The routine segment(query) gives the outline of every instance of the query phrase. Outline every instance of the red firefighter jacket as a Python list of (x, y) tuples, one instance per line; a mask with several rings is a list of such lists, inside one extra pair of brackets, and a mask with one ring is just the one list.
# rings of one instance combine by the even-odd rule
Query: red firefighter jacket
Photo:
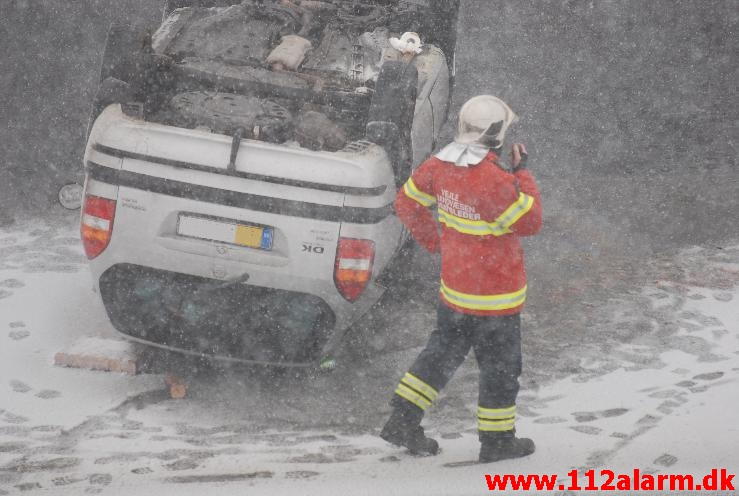
[[(481, 163), (468, 167), (462, 167), (431, 157), (418, 167), (398, 193), (395, 202), (396, 213), (417, 241), (431, 252), (441, 251), (442, 262), (440, 292), (441, 301), (456, 311), (476, 315), (510, 315), (520, 312), (526, 297), (526, 278), (523, 255), (519, 237), (536, 234), (542, 225), (542, 212), (540, 194), (533, 176), (526, 168), (512, 174), (498, 167), (498, 156), (492, 150)], [(436, 206), (436, 215), (429, 209)]]

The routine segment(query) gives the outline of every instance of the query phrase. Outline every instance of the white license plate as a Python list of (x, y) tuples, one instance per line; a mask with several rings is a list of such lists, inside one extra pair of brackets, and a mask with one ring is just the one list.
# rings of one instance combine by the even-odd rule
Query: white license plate
[(270, 251), (272, 247), (273, 241), (273, 227), (246, 224), (234, 221), (218, 220), (204, 217), (181, 214), (178, 221), (177, 235), (226, 243)]

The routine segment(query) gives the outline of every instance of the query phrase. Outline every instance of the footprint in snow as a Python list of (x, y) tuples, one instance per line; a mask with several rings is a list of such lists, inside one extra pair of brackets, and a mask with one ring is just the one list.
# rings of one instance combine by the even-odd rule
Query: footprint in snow
[(534, 423), (543, 424), (553, 424), (564, 423), (568, 421), (564, 418), (556, 416), (552, 416), (554, 417), (544, 417), (538, 418), (533, 421)]
[(674, 465), (678, 460), (675, 456), (666, 453), (655, 459), (653, 463), (666, 467)]
[(598, 416), (596, 414), (589, 412), (576, 412), (571, 414), (575, 417), (576, 421), (580, 423), (586, 422), (590, 422), (598, 419)]
[(72, 457), (59, 457), (55, 458), (36, 460), (30, 460), (23, 458), (14, 461), (4, 467), (5, 471), (14, 471), (20, 473), (33, 473), (53, 471), (63, 471), (75, 467), (81, 463), (83, 459)]
[(59, 391), (46, 389), (37, 393), (35, 396), (42, 399), (52, 399), (57, 398), (61, 396), (61, 394)]
[(608, 418), (609, 417), (613, 417), (622, 415), (628, 412), (629, 410), (625, 408), (615, 408), (611, 409), (605, 410), (599, 413), (604, 417)]
[(85, 478), (78, 478), (70, 476), (65, 476), (61, 477), (57, 477), (52, 479), (52, 483), (56, 486), (65, 486), (85, 481)]
[(104, 473), (98, 473), (96, 474), (91, 474), (88, 479), (90, 484), (95, 485), (101, 485), (105, 486), (110, 484), (112, 481), (112, 475)]
[(721, 321), (715, 317), (711, 316), (707, 316), (699, 312), (687, 311), (683, 311), (678, 314), (679, 317), (683, 319), (687, 319), (696, 321), (704, 326), (718, 326), (722, 325)]
[(163, 482), (184, 484), (193, 483), (215, 483), (243, 481), (260, 478), (272, 478), (275, 474), (270, 471), (259, 471), (257, 472), (248, 473), (226, 474), (192, 475), (176, 476), (166, 478)]
[(654, 425), (658, 423), (661, 417), (648, 414), (640, 418), (636, 423), (640, 425)]
[(733, 294), (731, 293), (725, 292), (721, 292), (719, 293), (715, 293), (711, 296), (715, 299), (722, 302), (728, 302), (732, 300), (733, 298)]
[(603, 429), (593, 426), (579, 425), (577, 426), (570, 426), (570, 428), (578, 432), (590, 435), (596, 435), (601, 433)]
[[(666, 390), (657, 391), (653, 393), (648, 395), (648, 397), (653, 398), (669, 400), (679, 405), (683, 404), (688, 401), (686, 398), (687, 392), (683, 390), (682, 391), (674, 389), (668, 389)], [(689, 391), (690, 388), (695, 386), (696, 382), (691, 385), (686, 384), (682, 387), (686, 387)], [(688, 382), (693, 382), (691, 381), (685, 381)]]
[(390, 456), (386, 456), (379, 459), (380, 462), (386, 462), (384, 463), (391, 462), (399, 462), (400, 460), (401, 459), (396, 456), (392, 455), (388, 455)]
[(17, 329), (19, 330), (14, 330), (9, 332), (8, 336), (12, 339), (16, 341), (18, 341), (26, 338), (30, 336), (30, 332), (28, 330), (24, 329)]
[(628, 412), (629, 410), (625, 408), (615, 408), (596, 412), (576, 412), (572, 413), (578, 423), (589, 422), (596, 420), (600, 418), (608, 418), (613, 417), (620, 416)]
[(705, 373), (699, 374), (693, 377), (693, 379), (698, 380), (704, 380), (708, 381), (715, 380), (723, 376), (725, 372), (717, 371), (715, 372)]
[(337, 459), (338, 462), (340, 458), (347, 458), (361, 455), (374, 454), (378, 451), (373, 448), (355, 448), (349, 445), (333, 445), (321, 447), (321, 451), (327, 453), (332, 453)]
[(285, 474), (286, 478), (293, 479), (305, 479), (321, 475), (317, 472), (311, 471), (292, 471)]
[(30, 428), (24, 426), (14, 425), (0, 425), (0, 435), (7, 435), (19, 437), (28, 436), (30, 435)]
[(57, 425), (39, 425), (33, 427), (32, 430), (36, 432), (51, 432), (62, 431), (64, 427)]
[(663, 414), (668, 415), (672, 413), (674, 408), (680, 406), (680, 403), (675, 401), (669, 400), (665, 400), (657, 407), (657, 411)]
[(199, 467), (199, 464), (196, 460), (185, 458), (166, 465), (165, 466), (166, 469), (172, 471), (193, 470)]
[(29, 483), (24, 483), (16, 485), (14, 486), (21, 492), (26, 492), (34, 490), (42, 489), (42, 487), (40, 483), (36, 482), (27, 482)]
[(17, 380), (11, 380), (10, 385), (13, 391), (19, 393), (24, 393), (29, 392), (32, 388), (26, 384), (21, 381)]
[(704, 392), (708, 390), (710, 386), (708, 385), (703, 385), (699, 386), (695, 386), (688, 389), (693, 393), (700, 393)]
[(14, 414), (10, 412), (5, 412), (4, 417), (5, 422), (12, 424), (19, 424), (28, 422), (28, 418), (23, 416)]

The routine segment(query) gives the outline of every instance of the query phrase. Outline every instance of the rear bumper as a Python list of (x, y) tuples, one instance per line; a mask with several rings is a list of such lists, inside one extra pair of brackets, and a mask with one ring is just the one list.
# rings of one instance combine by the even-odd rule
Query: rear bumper
[(334, 327), (335, 315), (325, 302), (314, 296), (289, 291), (255, 287), (239, 283), (229, 283), (129, 264), (117, 264), (106, 270), (99, 279), (100, 293), (107, 312), (116, 330), (126, 337), (136, 341), (187, 353), (219, 358), (238, 362), (306, 366), (317, 363)]
[[(201, 326), (187, 326), (186, 332), (202, 341), (203, 346), (193, 348), (192, 341), (178, 341), (162, 331), (157, 331), (152, 335), (140, 332), (150, 327), (154, 319), (166, 319), (170, 326), (166, 333), (176, 330), (177, 318), (173, 319), (171, 313), (154, 312), (151, 304), (143, 314), (152, 321), (136, 322), (120, 314), (126, 309), (139, 308), (145, 303), (125, 294), (133, 291), (133, 281), (140, 278), (143, 287), (162, 288), (189, 286), (193, 289), (203, 285), (217, 284), (248, 274), (248, 284), (238, 284), (242, 296), (213, 296), (213, 300), (224, 303), (214, 306), (225, 314), (239, 314), (250, 309), (260, 312), (260, 296), (266, 295), (269, 300), (279, 302), (279, 307), (288, 315), (298, 307), (309, 306), (320, 310), (320, 329), (315, 329), (315, 346), (304, 343), (312, 351), (298, 361), (304, 366), (315, 365), (321, 358), (333, 355), (341, 344), (343, 337), (352, 324), (375, 304), (384, 292), (384, 288), (372, 281), (357, 302), (350, 303), (341, 296), (333, 283), (274, 271), (275, 267), (257, 265), (236, 260), (222, 259), (215, 260), (208, 256), (178, 252), (173, 256), (172, 250), (153, 242), (139, 251), (134, 247), (120, 254), (113, 245), (90, 263), (95, 289), (99, 292), (114, 327), (128, 339), (180, 352), (207, 356), (228, 361), (264, 364), (296, 365), (294, 356), (287, 360), (283, 357), (268, 354), (252, 355), (225, 351), (219, 334), (230, 336), (236, 334), (243, 336), (263, 324), (250, 324), (236, 328), (220, 325), (213, 331), (208, 324)], [(160, 321), (159, 327), (168, 327)]]

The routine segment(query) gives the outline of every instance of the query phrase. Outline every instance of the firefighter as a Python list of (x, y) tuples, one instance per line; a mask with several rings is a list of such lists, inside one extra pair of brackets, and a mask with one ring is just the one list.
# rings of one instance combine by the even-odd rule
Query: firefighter
[(397, 194), (395, 205), (397, 214), (419, 244), (431, 253), (441, 252), (440, 299), (437, 312), (437, 327), (432, 333), (427, 344), (396, 388), (391, 403), (393, 410), (380, 435), (390, 443), (408, 448), (414, 454), (433, 455), (438, 454), (438, 442), (426, 436), (420, 424), (425, 411), (429, 408), (472, 348), (480, 370), (477, 421), (481, 444), (479, 462), (490, 462), (529, 455), (536, 449), (533, 440), (515, 436), (516, 400), (521, 370), (520, 314), (527, 292), (523, 255), (519, 237), (537, 234), (542, 224), (541, 199), (534, 177), (526, 168), (527, 152), (523, 144), (514, 144), (511, 150), (512, 168), (509, 172), (500, 162), (505, 132), (517, 118), (509, 107), (497, 97), (482, 95), (470, 99), (460, 111), (456, 140), (420, 165)]

